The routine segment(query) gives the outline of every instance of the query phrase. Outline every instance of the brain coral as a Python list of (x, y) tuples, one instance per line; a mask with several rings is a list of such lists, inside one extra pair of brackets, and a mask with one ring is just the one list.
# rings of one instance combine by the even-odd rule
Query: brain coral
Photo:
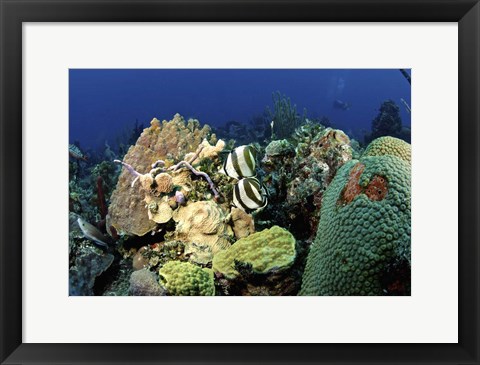
[[(151, 122), (151, 126), (145, 129), (134, 146), (130, 147), (122, 162), (129, 164), (139, 173), (144, 174), (151, 170), (152, 164), (158, 160), (165, 160), (169, 165), (174, 161), (181, 161), (186, 153), (195, 151), (205, 138), (210, 135), (211, 130), (208, 125), (201, 127), (199, 121), (191, 119), (187, 122), (177, 113), (171, 121), (160, 121), (154, 118)], [(117, 231), (130, 235), (142, 236), (156, 227), (156, 222), (149, 219), (144, 200), (145, 194), (144, 189), (140, 189), (136, 186), (132, 189), (131, 184), (134, 178), (127, 170), (123, 168), (116, 187), (112, 194), (109, 209), (109, 222)]]
[(395, 156), (407, 162), (411, 163), (411, 145), (408, 143), (400, 139), (388, 136), (384, 136), (386, 137), (381, 137), (374, 140), (369, 144), (363, 155), (364, 156), (377, 156), (390, 155)]
[(295, 240), (291, 233), (284, 229), (274, 225), (273, 227), (250, 235), (239, 240), (228, 249), (220, 252), (214, 256), (212, 265), (213, 271), (222, 273), (226, 278), (233, 279), (238, 273), (235, 269), (235, 262), (248, 264), (252, 265), (253, 272), (264, 274), (274, 269), (279, 270), (287, 268), (294, 262), (296, 253), (295, 248)]
[(186, 206), (182, 206), (173, 213), (173, 220), (177, 223), (174, 238), (179, 241), (201, 244), (203, 246), (208, 246), (213, 256), (221, 250), (228, 248), (230, 245), (230, 240), (233, 236), (233, 232), (230, 226), (226, 223), (227, 215), (220, 205), (212, 201), (198, 201), (196, 202), (189, 202)]
[(410, 294), (410, 257), (411, 247), (410, 240), (411, 200), (410, 191), (411, 171), (409, 163), (393, 156), (367, 156), (358, 161), (354, 160), (350, 161), (341, 168), (325, 192), (316, 239), (311, 247), (302, 281), (301, 295), (361, 295)]
[(160, 284), (164, 286), (167, 290), (169, 295), (180, 296), (210, 296), (215, 295), (214, 277), (212, 269), (202, 268), (187, 262), (169, 261), (159, 270), (160, 278)]

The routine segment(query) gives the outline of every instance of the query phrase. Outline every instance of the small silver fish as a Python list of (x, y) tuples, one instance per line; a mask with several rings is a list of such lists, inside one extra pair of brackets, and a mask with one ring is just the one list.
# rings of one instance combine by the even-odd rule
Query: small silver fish
[(85, 221), (81, 218), (78, 218), (77, 222), (79, 226), (85, 237), (86, 238), (92, 241), (96, 244), (103, 247), (108, 248), (108, 244), (104, 242), (105, 238), (104, 236), (96, 227)]

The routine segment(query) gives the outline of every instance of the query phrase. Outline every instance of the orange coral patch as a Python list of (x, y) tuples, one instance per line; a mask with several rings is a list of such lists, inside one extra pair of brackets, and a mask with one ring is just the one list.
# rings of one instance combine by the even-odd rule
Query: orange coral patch
[(367, 187), (365, 193), (370, 200), (375, 201), (379, 201), (384, 199), (386, 195), (388, 190), (387, 187), (387, 183), (385, 178), (377, 175), (373, 178)]
[(362, 163), (357, 163), (352, 169), (349, 176), (349, 180), (342, 193), (342, 197), (341, 201), (343, 204), (347, 204), (353, 201), (353, 199), (361, 193), (362, 193), (362, 189), (359, 184), (359, 180), (362, 173), (365, 167)]
[(385, 178), (377, 175), (373, 177), (368, 186), (364, 190), (359, 184), (360, 177), (364, 170), (365, 166), (361, 163), (357, 163), (351, 170), (349, 175), (349, 179), (345, 187), (342, 192), (341, 197), (337, 203), (345, 205), (352, 202), (355, 197), (363, 193), (372, 201), (379, 201), (384, 199), (388, 191), (387, 182)]

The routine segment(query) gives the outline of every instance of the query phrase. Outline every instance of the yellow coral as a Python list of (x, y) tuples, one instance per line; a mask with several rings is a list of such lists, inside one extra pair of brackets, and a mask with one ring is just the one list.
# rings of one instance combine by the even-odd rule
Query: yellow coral
[(231, 218), (233, 225), (233, 230), (236, 238), (238, 239), (246, 237), (255, 232), (255, 228), (254, 221), (251, 215), (252, 214), (248, 214), (242, 210), (234, 207), (231, 211)]
[(191, 172), (188, 170), (184, 169), (180, 169), (173, 172), (172, 173), (172, 184), (178, 186), (182, 186), (182, 192), (187, 196), (192, 187)]
[(294, 261), (296, 256), (295, 243), (295, 239), (291, 233), (281, 227), (273, 226), (272, 228), (261, 231), (239, 240), (228, 249), (220, 252), (213, 257), (212, 267), (214, 271), (222, 273), (226, 278), (231, 279), (235, 278), (239, 274), (235, 269), (235, 262), (251, 265), (253, 271), (257, 273), (263, 274), (273, 270), (282, 270), (291, 266)]
[(214, 276), (212, 270), (207, 268), (201, 268), (192, 264), (187, 262), (169, 261), (159, 270), (160, 278), (160, 284), (164, 286), (167, 290), (169, 295), (180, 296), (211, 296), (215, 295)]
[(156, 187), (156, 191), (159, 193), (169, 193), (172, 191), (173, 187), (172, 177), (169, 174), (165, 173), (160, 173), (155, 177)]
[(162, 224), (168, 222), (172, 217), (173, 211), (169, 204), (167, 196), (161, 199), (154, 199), (148, 195), (145, 200), (147, 206), (149, 219), (157, 223)]
[(397, 157), (411, 164), (411, 145), (408, 143), (400, 139), (388, 136), (384, 136), (376, 139), (371, 142), (368, 146), (363, 155), (364, 156), (378, 156), (389, 155)]
[(144, 191), (148, 192), (151, 190), (154, 179), (153, 178), (150, 174), (146, 174), (138, 177), (139, 182)]
[(189, 153), (185, 156), (185, 160), (190, 162), (192, 165), (197, 164), (204, 158), (208, 158), (213, 160), (217, 158), (219, 153), (225, 148), (225, 143), (222, 139), (218, 140), (216, 144), (212, 146), (207, 139), (204, 139), (199, 147), (196, 151), (200, 150), (197, 157), (193, 160), (191, 160), (197, 153)]
[(203, 265), (206, 265), (212, 261), (213, 255), (210, 246), (201, 243), (191, 242), (187, 242), (185, 245), (184, 254), (190, 255), (189, 260), (192, 262)]

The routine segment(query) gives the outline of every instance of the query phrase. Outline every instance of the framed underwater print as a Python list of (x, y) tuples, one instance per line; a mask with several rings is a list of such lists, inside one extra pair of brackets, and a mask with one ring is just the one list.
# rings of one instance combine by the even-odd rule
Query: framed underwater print
[(14, 3), (2, 0), (2, 25), (10, 31), (2, 36), (2, 191), (2, 272), (7, 280), (2, 282), (2, 364), (45, 362), (94, 363), (131, 362), (258, 362), (267, 361), (336, 363), (383, 362), (417, 362), (478, 363), (478, 299), (477, 170), (479, 43), (480, 5), (475, 1), (408, 4), (401, 2), (282, 2), (188, 2), (188, 11), (180, 4), (162, 0), (145, 3), (103, 2)]
[[(71, 223), (69, 235), (69, 295), (209, 295), (213, 296), (358, 295), (410, 295), (411, 248), (410, 201), (411, 162), (410, 131), (410, 70), (383, 69), (69, 69), (69, 152), (69, 217)], [(117, 137), (111, 133), (122, 121), (140, 111), (148, 118), (125, 127)], [(173, 118), (147, 120), (155, 114), (157, 103), (151, 100), (161, 100), (161, 109)], [(375, 86), (365, 92), (362, 87), (367, 80), (374, 80)], [(175, 107), (183, 110), (194, 117), (185, 117), (175, 112)], [(291, 91), (288, 97), (276, 89), (282, 87)], [(163, 86), (149, 91), (151, 82)], [(105, 116), (105, 110), (112, 107), (112, 116)], [(172, 94), (173, 87), (185, 91)]]

